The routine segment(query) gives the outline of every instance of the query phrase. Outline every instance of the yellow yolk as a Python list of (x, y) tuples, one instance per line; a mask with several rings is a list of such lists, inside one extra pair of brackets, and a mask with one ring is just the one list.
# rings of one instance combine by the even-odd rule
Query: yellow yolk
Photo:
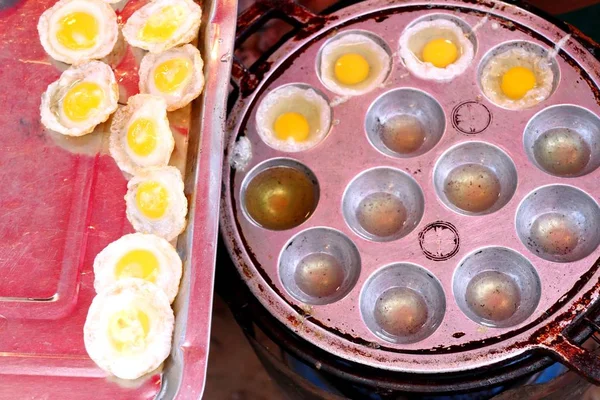
[(347, 53), (338, 58), (335, 64), (334, 71), (336, 79), (341, 83), (347, 85), (355, 85), (364, 81), (368, 78), (370, 70), (369, 64), (365, 58), (362, 55), (354, 53)]
[(150, 16), (142, 28), (139, 33), (139, 38), (147, 42), (164, 42), (172, 36), (185, 19), (186, 10), (183, 6), (177, 5), (170, 5), (164, 7)]
[(536, 86), (536, 78), (534, 73), (530, 69), (523, 67), (512, 67), (502, 76), (501, 89), (504, 94), (511, 99), (518, 100), (522, 98), (532, 89)]
[(114, 272), (116, 279), (129, 278), (139, 278), (154, 283), (159, 270), (159, 263), (157, 258), (152, 251), (141, 249), (132, 250), (125, 254), (116, 264)]
[(168, 191), (158, 182), (152, 181), (148, 181), (140, 184), (137, 189), (136, 198), (136, 203), (138, 208), (142, 213), (145, 216), (152, 219), (157, 219), (162, 217), (165, 213), (168, 207), (169, 199)]
[(56, 33), (56, 38), (61, 45), (71, 50), (83, 50), (92, 48), (96, 43), (99, 31), (98, 22), (93, 15), (83, 12), (73, 12), (65, 16), (58, 21), (58, 29)]
[(188, 58), (175, 58), (166, 61), (157, 66), (154, 72), (154, 82), (157, 89), (161, 92), (171, 93), (179, 89), (189, 76), (192, 68), (192, 64)]
[(440, 38), (429, 41), (424, 47), (422, 53), (422, 61), (431, 63), (438, 68), (444, 68), (456, 61), (458, 57), (458, 48), (451, 40)]
[(298, 142), (304, 141), (308, 138), (310, 131), (310, 127), (308, 121), (302, 114), (294, 112), (289, 112), (279, 115), (275, 121), (274, 126), (275, 136), (282, 141), (291, 138)]
[(73, 86), (64, 96), (62, 105), (65, 116), (70, 120), (78, 122), (87, 120), (96, 110), (101, 105), (104, 95), (104, 91), (98, 84), (91, 82), (82, 82)]
[(136, 308), (132, 308), (119, 311), (110, 316), (108, 323), (108, 336), (112, 345), (118, 352), (125, 353), (134, 353), (144, 349), (146, 342), (146, 338), (150, 329), (150, 322), (146, 313)]
[(158, 136), (155, 122), (151, 119), (147, 118), (138, 118), (130, 124), (127, 133), (127, 145), (137, 156), (146, 156), (152, 153), (155, 149), (157, 145), (157, 136)]

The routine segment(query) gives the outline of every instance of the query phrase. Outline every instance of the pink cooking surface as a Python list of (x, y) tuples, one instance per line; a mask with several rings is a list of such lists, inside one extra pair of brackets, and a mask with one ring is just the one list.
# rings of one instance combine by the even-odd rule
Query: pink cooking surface
[[(109, 243), (132, 230), (125, 214), (124, 196), (127, 182), (111, 157), (103, 150), (105, 137), (102, 126), (88, 138), (67, 140), (50, 133), (41, 125), (39, 116), (40, 96), (47, 86), (58, 78), (65, 66), (51, 60), (40, 45), (36, 25), (42, 12), (54, 4), (56, 0), (0, 1), (0, 85), (0, 246), (0, 399), (35, 398), (88, 398), (92, 392), (95, 399), (134, 398), (139, 399), (154, 398), (160, 389), (163, 377), (158, 373), (127, 387), (107, 377), (88, 357), (84, 347), (82, 329), (89, 305), (94, 295), (92, 263), (96, 254)], [(206, 361), (212, 292), (217, 209), (212, 201), (196, 202), (196, 198), (219, 198), (213, 189), (220, 182), (217, 175), (215, 185), (188, 189), (190, 204), (201, 227), (186, 235), (187, 242), (193, 241), (193, 248), (184, 248), (184, 256), (196, 251), (199, 256), (188, 272), (187, 284), (175, 305), (179, 319), (185, 319), (176, 335), (181, 346), (173, 352), (182, 357), (177, 362), (187, 368), (180, 383), (185, 399), (201, 396)], [(114, 68), (123, 100), (137, 91), (137, 68), (133, 52), (129, 49)], [(185, 166), (190, 108), (170, 119), (176, 135), (177, 148), (174, 157), (179, 168)], [(210, 40), (217, 44), (217, 38), (212, 36), (221, 22), (235, 17), (234, 1), (225, 1), (216, 9), (204, 9), (203, 30), (208, 19)], [(208, 156), (198, 159), (198, 169), (220, 168), (220, 158)], [(118, 13), (122, 21), (144, 2), (130, 2)], [(210, 59), (205, 60), (207, 67), (219, 62), (221, 47), (214, 45)], [(213, 94), (221, 90), (208, 78), (206, 90)], [(199, 145), (216, 145), (209, 134)], [(222, 12), (224, 6), (233, 13)]]

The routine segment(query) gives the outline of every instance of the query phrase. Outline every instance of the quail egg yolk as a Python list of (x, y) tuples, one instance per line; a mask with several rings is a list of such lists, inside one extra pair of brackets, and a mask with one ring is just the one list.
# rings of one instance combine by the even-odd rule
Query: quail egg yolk
[(96, 110), (101, 105), (104, 95), (104, 91), (98, 84), (91, 82), (80, 82), (71, 87), (64, 96), (62, 105), (65, 116), (70, 120), (78, 122), (87, 120)]
[(120, 353), (134, 353), (144, 349), (146, 344), (146, 338), (150, 329), (150, 322), (147, 314), (136, 308), (132, 308), (119, 311), (110, 316), (108, 323), (108, 336), (113, 347)]
[(173, 58), (162, 63), (157, 66), (154, 73), (154, 82), (156, 87), (160, 92), (169, 93), (173, 92), (180, 88), (189, 76), (192, 68), (192, 64), (188, 58), (182, 58)]
[(158, 182), (152, 181), (148, 181), (140, 184), (137, 189), (136, 196), (136, 204), (141, 213), (148, 218), (155, 219), (161, 218), (165, 213), (168, 207), (169, 201), (169, 197), (167, 189), (163, 185)]
[(422, 51), (422, 59), (424, 62), (428, 62), (439, 68), (444, 68), (456, 61), (458, 57), (458, 48), (451, 40), (440, 38), (429, 41), (424, 47)]
[(139, 278), (154, 283), (159, 270), (159, 261), (153, 252), (143, 249), (138, 249), (130, 251), (121, 257), (116, 264), (114, 272), (116, 279), (129, 278)]
[(274, 126), (275, 136), (281, 140), (287, 140), (289, 137), (298, 142), (304, 141), (308, 138), (310, 131), (309, 123), (304, 115), (296, 112), (288, 112), (280, 115), (275, 119)]
[(334, 72), (336, 79), (341, 83), (347, 85), (355, 85), (361, 83), (367, 79), (369, 75), (370, 69), (369, 63), (362, 55), (354, 53), (348, 53), (339, 57), (335, 63)]
[(525, 67), (512, 67), (502, 76), (501, 85), (501, 89), (504, 94), (511, 99), (518, 100), (522, 98), (532, 89), (536, 86), (536, 78), (534, 73), (529, 69)]
[(186, 9), (179, 5), (170, 5), (164, 7), (150, 16), (140, 31), (139, 38), (147, 42), (164, 42), (172, 36), (185, 19), (186, 15)]
[(89, 49), (95, 46), (99, 31), (99, 25), (94, 16), (84, 12), (74, 12), (66, 15), (58, 21), (58, 27), (56, 37), (59, 43), (66, 48), (73, 50), (84, 50)]
[(131, 123), (127, 131), (127, 145), (137, 156), (146, 156), (152, 153), (155, 149), (157, 145), (157, 131), (155, 122), (151, 119), (147, 118), (138, 118)]

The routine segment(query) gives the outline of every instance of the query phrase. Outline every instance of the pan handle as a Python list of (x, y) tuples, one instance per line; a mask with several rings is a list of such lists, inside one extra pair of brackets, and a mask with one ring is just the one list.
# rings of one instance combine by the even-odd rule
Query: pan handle
[[(573, 342), (561, 333), (550, 339), (546, 340), (539, 346), (544, 350), (549, 352), (553, 358), (567, 366), (595, 385), (600, 385), (600, 355), (585, 349)], [(593, 325), (598, 328), (595, 322)]]
[[(292, 0), (259, 0), (254, 3), (241, 14), (238, 19), (235, 43), (236, 48), (242, 44), (248, 37), (257, 31), (273, 18), (280, 18), (289, 23), (299, 30), (315, 25), (322, 25), (326, 18), (316, 14)], [(252, 71), (262, 70), (261, 64), (264, 64), (264, 59), (259, 59), (252, 65), (247, 67), (234, 55), (232, 62), (232, 81), (239, 89), (242, 96), (246, 96), (255, 90), (261, 80)], [(273, 49), (264, 53), (268, 55), (271, 54)], [(275, 48), (281, 44), (279, 43), (274, 46)]]

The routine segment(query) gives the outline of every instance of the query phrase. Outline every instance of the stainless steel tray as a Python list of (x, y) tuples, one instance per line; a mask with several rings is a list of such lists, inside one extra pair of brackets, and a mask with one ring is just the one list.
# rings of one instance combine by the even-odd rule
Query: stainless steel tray
[[(45, 130), (39, 121), (39, 103), (42, 92), (67, 66), (52, 60), (42, 49), (36, 27), (40, 14), (54, 4), (56, 0), (23, 0), (0, 3), (0, 20), (7, 28), (0, 35), (0, 56), (3, 66), (1, 74), (0, 149), (0, 238), (0, 398), (129, 399), (167, 398), (196, 399), (203, 394), (209, 348), (223, 147), (224, 124), (238, 4), (231, 0), (202, 0), (203, 16), (198, 43), (205, 65), (205, 86), (203, 94), (192, 105), (169, 115), (177, 144), (171, 162), (183, 170), (189, 206), (188, 227), (178, 240), (177, 249), (184, 262), (184, 271), (179, 294), (174, 305), (176, 321), (172, 352), (162, 370), (134, 382), (122, 382), (106, 376), (87, 356), (83, 343), (83, 324), (94, 293), (92, 263), (97, 253), (109, 243), (132, 230), (125, 215), (126, 180), (106, 150), (108, 124), (100, 125), (94, 133), (78, 139), (59, 137)], [(124, 46), (117, 48), (113, 67), (123, 95), (137, 93), (137, 60), (135, 52)], [(131, 0), (115, 4), (121, 22), (146, 1)]]

